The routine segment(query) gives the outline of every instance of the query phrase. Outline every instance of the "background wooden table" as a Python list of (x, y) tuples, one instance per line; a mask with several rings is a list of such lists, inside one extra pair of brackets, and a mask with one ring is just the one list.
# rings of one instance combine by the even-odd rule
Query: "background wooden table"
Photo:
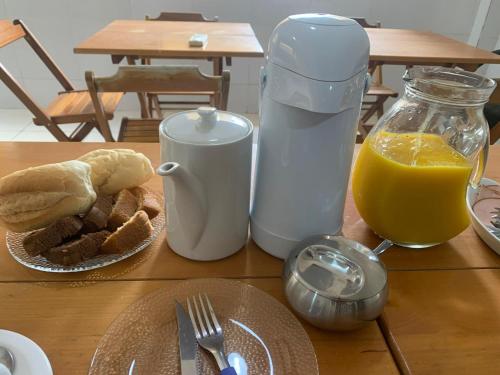
[[(500, 285), (499, 257), (483, 244), (469, 228), (454, 240), (431, 249), (416, 251), (394, 247), (383, 254), (382, 258), (389, 270), (390, 295), (384, 318), (358, 331), (347, 333), (327, 333), (302, 322), (314, 345), (322, 374), (338, 373), (347, 374), (398, 374), (398, 368), (404, 372), (417, 374), (438, 373), (493, 373), (500, 363), (497, 345), (500, 335), (500, 306), (495, 291)], [(114, 318), (136, 299), (160, 287), (169, 288), (180, 280), (192, 277), (226, 277), (240, 279), (269, 293), (286, 305), (280, 278), (283, 262), (262, 251), (251, 240), (243, 251), (223, 260), (214, 262), (193, 262), (178, 256), (169, 249), (163, 233), (152, 246), (137, 255), (117, 264), (99, 270), (67, 275), (42, 273), (22, 267), (9, 255), (4, 242), (0, 242), (0, 297), (4, 302), (0, 311), (0, 321), (3, 328), (19, 332), (35, 340), (47, 353), (57, 374), (85, 374), (98, 341)], [(96, 148), (114, 148), (117, 144), (65, 143), (0, 143), (0, 176), (29, 166), (71, 159)], [(380, 241), (359, 218), (349, 193), (346, 205), (344, 233), (349, 237), (357, 239), (369, 246), (374, 246)], [(159, 163), (159, 144), (119, 144), (146, 154), (156, 167)], [(500, 180), (500, 146), (491, 148), (486, 176)], [(147, 184), (154, 190), (161, 191), (161, 179), (156, 176)], [(5, 231), (1, 230), (0, 237), (4, 238)]]
[(463, 42), (452, 39), (432, 32), (407, 29), (371, 28), (365, 29), (368, 34), (370, 41), (370, 61), (377, 64), (408, 65), (431, 65), (448, 66), (459, 65), (469, 70), (475, 70), (479, 64), (491, 63), (500, 64), (500, 56), (494, 54), (490, 52), (469, 45)]
[[(75, 53), (94, 54), (106, 54), (114, 56), (113, 61), (118, 62), (125, 56), (135, 57), (166, 58), (170, 57), (197, 58), (214, 58), (214, 74), (219, 76), (222, 72), (222, 57), (260, 57), (264, 56), (263, 50), (250, 24), (246, 23), (206, 22), (149, 21), (141, 20), (116, 20), (73, 48)], [(208, 43), (203, 47), (189, 47), (189, 38), (196, 33), (203, 33), (208, 35)]]

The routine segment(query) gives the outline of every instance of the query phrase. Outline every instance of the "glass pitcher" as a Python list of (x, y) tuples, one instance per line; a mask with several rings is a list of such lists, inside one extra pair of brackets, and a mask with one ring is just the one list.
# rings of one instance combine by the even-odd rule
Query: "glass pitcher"
[(402, 246), (417, 248), (428, 247), (447, 241), (462, 232), (469, 224), (466, 206), (466, 190), (469, 183), (477, 185), (482, 175), (487, 158), (489, 139), (489, 129), (483, 113), (483, 107), (496, 85), (494, 81), (476, 74), (456, 69), (437, 67), (416, 67), (408, 70), (403, 77), (405, 88), (404, 94), (378, 122), (362, 145), (354, 167), (352, 180), (354, 200), (360, 214), (367, 224), (380, 236)]

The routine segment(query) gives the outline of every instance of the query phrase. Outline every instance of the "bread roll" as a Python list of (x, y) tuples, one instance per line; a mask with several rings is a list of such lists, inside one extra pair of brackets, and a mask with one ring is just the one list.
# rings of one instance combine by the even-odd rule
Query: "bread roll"
[(92, 205), (97, 197), (92, 185), (90, 175), (92, 170), (89, 164), (79, 161), (68, 161), (60, 163), (44, 165), (15, 172), (0, 179), (0, 225), (14, 232), (23, 232), (41, 228), (49, 225), (61, 218), (86, 212)]
[(92, 168), (92, 181), (94, 188), (98, 193), (106, 195), (113, 195), (124, 189), (138, 186), (149, 180), (153, 176), (154, 172), (150, 160), (142, 154), (128, 149), (98, 149), (84, 155), (78, 159), (90, 164)]

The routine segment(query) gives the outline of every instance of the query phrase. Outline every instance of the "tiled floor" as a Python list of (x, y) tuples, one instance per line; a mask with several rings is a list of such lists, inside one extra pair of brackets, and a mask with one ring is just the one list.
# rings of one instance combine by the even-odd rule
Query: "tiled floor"
[[(0, 109), (0, 141), (39, 142), (48, 142), (56, 140), (45, 127), (33, 125), (32, 116), (27, 110), (5, 109)], [(121, 121), (123, 117), (127, 116), (131, 118), (139, 118), (139, 112), (133, 111), (116, 111), (114, 119), (110, 121), (110, 125), (112, 133), (116, 139), (118, 134)], [(84, 142), (104, 142), (102, 136), (94, 129), (84, 140)], [(243, 114), (251, 120), (256, 127), (254, 137), (255, 141), (258, 131), (258, 114)], [(77, 126), (75, 125), (65, 125), (61, 127), (68, 135)]]

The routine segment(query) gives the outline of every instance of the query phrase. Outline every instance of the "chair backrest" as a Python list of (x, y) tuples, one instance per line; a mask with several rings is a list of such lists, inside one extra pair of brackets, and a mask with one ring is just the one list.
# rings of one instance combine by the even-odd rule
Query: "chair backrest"
[[(0, 48), (4, 47), (20, 39), (24, 39), (30, 46), (45, 65), (63, 87), (67, 91), (73, 91), (74, 89), (71, 83), (36, 38), (22, 21), (17, 19), (12, 22), (8, 20), (0, 20)], [(42, 107), (37, 104), (31, 97), (21, 86), (18, 82), (1, 63), (0, 65), (0, 78), (4, 83), (25, 106), (30, 110), (37, 120), (38, 123), (42, 123), (47, 125), (51, 124), (51, 120)]]
[(225, 109), (227, 105), (228, 94), (229, 92), (230, 75), (229, 71), (224, 71), (222, 76), (212, 76), (206, 75), (200, 72), (197, 66), (120, 66), (115, 74), (109, 77), (95, 77), (92, 71), (85, 72), (85, 77), (90, 95), (92, 99), (96, 112), (96, 116), (101, 128), (108, 126), (102, 103), (98, 95), (99, 92), (134, 92), (138, 93), (159, 92), (167, 93), (171, 92), (180, 93), (187, 93), (195, 91), (200, 91), (213, 92), (214, 101), (213, 105), (219, 108)]
[[(374, 24), (370, 24), (366, 19), (367, 18), (357, 17), (353, 17), (350, 19), (352, 19), (362, 26), (364, 28), (381, 28), (381, 23), (382, 22), (378, 21)], [(383, 79), (382, 76), (382, 70), (380, 65), (376, 65), (372, 71), (370, 72), (372, 76), (373, 84), (382, 84)]]
[(155, 18), (146, 15), (145, 19), (153, 21), (178, 21), (201, 22), (218, 22), (218, 16), (210, 19), (205, 17), (200, 13), (193, 13), (171, 12), (161, 12), (159, 16)]
[(379, 28), (381, 27), (381, 23), (382, 22), (378, 21), (374, 24), (369, 24), (366, 18), (358, 17), (351, 17), (351, 19), (352, 19), (362, 26), (364, 28)]

